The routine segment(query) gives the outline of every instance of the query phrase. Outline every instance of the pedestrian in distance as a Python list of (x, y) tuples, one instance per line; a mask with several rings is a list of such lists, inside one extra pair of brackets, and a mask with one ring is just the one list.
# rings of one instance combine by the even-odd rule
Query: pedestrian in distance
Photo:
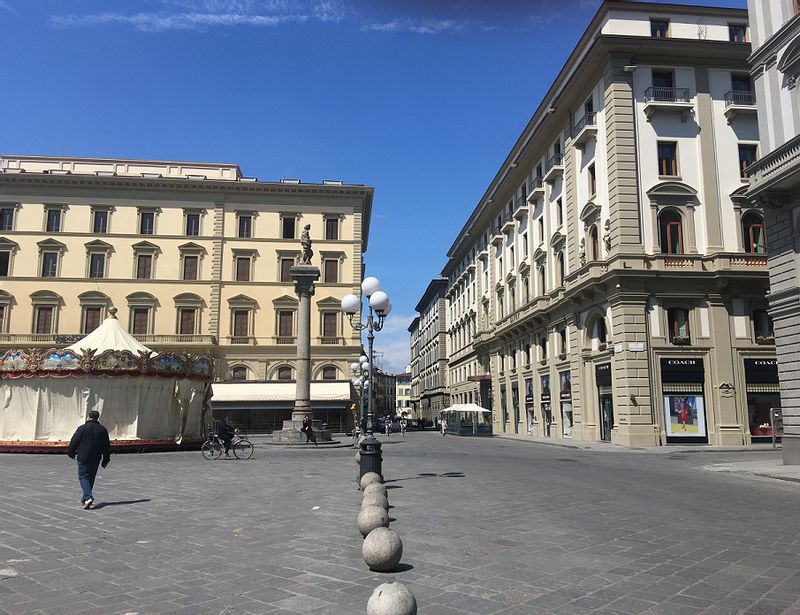
[(318, 444), (316, 438), (315, 434), (312, 427), (312, 418), (307, 414), (303, 420), (303, 424), (301, 430), (306, 436), (306, 444), (312, 442), (316, 445)]
[(405, 418), (401, 418), (400, 421), (400, 428), (401, 436), (405, 438), (405, 434), (407, 426), (407, 421)]
[(82, 491), (81, 505), (83, 509), (90, 509), (94, 501), (93, 489), (99, 465), (106, 468), (110, 461), (110, 441), (107, 429), (98, 422), (100, 416), (99, 412), (93, 410), (88, 413), (88, 418), (84, 424), (78, 427), (70, 442), (67, 455), (71, 459), (77, 459), (78, 476)]
[(387, 416), (386, 416), (384, 420), (384, 424), (385, 434), (388, 437), (390, 437), (391, 429), (391, 417)]
[(447, 425), (447, 421), (444, 417), (443, 419), (441, 419), (439, 423), (441, 428), (441, 435), (444, 437), (446, 435)]

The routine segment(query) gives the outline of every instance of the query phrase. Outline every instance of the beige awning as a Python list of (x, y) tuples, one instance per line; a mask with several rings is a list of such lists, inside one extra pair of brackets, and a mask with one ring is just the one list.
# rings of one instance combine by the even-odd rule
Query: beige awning
[[(237, 402), (283, 401), (295, 401), (296, 385), (294, 381), (289, 382), (256, 382), (214, 383), (212, 387), (212, 403)], [(336, 381), (334, 382), (311, 382), (310, 387), (310, 393), (311, 401), (349, 401), (355, 396), (350, 381), (344, 382)]]

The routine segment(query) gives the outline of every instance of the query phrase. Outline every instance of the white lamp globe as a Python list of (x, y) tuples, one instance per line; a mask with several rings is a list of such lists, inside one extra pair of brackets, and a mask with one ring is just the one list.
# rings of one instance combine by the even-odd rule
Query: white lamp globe
[(388, 316), (391, 312), (393, 307), (391, 301), (390, 301), (387, 307), (383, 312), (385, 316)]
[(359, 358), (359, 362), (363, 364), (363, 363), (368, 362), (368, 359), (366, 355), (361, 355)]
[(389, 297), (385, 292), (381, 291), (377, 291), (369, 298), (369, 303), (372, 308), (378, 312), (384, 312), (388, 306), (390, 302)]
[(350, 366), (351, 370), (355, 371), (359, 370), (360, 366), (360, 363), (356, 362), (354, 362), (350, 364)]
[(344, 313), (350, 314), (354, 314), (360, 311), (361, 303), (360, 299), (356, 296), (352, 294), (348, 294), (343, 297), (341, 301), (341, 308)]
[(360, 379), (358, 378), (354, 378), (353, 377), (352, 382), (354, 386), (359, 386), (360, 384)]
[(378, 279), (372, 276), (365, 278), (362, 282), (361, 287), (364, 294), (368, 297), (379, 291), (381, 287)]

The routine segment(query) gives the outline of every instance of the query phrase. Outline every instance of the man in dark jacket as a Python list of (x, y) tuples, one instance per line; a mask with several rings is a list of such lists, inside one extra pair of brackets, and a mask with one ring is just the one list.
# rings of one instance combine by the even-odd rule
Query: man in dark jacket
[(222, 417), (217, 424), (217, 435), (223, 442), (225, 455), (229, 457), (229, 451), (232, 443), (232, 439), (235, 434), (235, 429), (229, 426), (226, 421), (226, 417)]
[(99, 424), (99, 412), (93, 410), (89, 412), (87, 422), (77, 429), (70, 442), (68, 453), (69, 458), (73, 459), (77, 458), (78, 476), (83, 492), (81, 503), (83, 509), (89, 509), (94, 501), (92, 492), (99, 464), (105, 469), (110, 461), (110, 442), (108, 433), (105, 427)]

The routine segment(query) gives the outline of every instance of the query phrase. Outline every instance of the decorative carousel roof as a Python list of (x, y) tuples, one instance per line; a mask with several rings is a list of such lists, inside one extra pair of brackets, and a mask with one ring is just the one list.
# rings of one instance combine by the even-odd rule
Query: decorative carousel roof
[(148, 353), (152, 351), (140, 343), (131, 335), (124, 330), (116, 317), (117, 308), (109, 308), (109, 317), (105, 319), (101, 325), (82, 339), (66, 348), (81, 356), (84, 350), (94, 350), (97, 356), (107, 350), (128, 351), (137, 357), (140, 352)]

